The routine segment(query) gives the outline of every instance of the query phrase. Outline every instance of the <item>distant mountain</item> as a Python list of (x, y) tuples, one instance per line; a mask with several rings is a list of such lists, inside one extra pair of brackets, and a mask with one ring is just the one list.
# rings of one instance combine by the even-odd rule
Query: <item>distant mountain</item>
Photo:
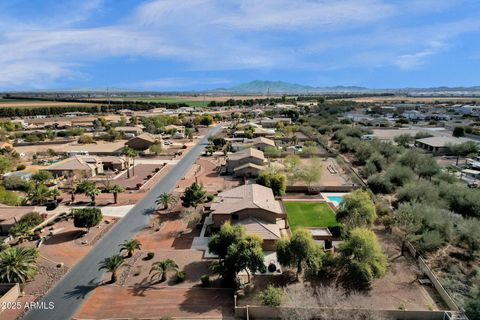
[(342, 92), (365, 91), (371, 90), (363, 87), (351, 86), (318, 87), (316, 87), (296, 83), (292, 83), (281, 81), (269, 81), (255, 80), (250, 82), (236, 85), (229, 88), (221, 88), (212, 90), (218, 92), (247, 93), (292, 93), (306, 93), (329, 92)]

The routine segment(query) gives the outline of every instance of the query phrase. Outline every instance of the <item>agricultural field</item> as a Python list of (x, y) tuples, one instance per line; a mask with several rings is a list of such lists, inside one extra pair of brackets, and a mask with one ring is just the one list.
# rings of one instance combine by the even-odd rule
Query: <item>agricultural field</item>
[(326, 202), (313, 202), (291, 201), (285, 201), (284, 205), (287, 211), (288, 222), (292, 230), (302, 227), (312, 228), (313, 227), (334, 227), (339, 225), (336, 219), (335, 214)]
[(337, 99), (340, 100), (348, 100), (357, 102), (362, 103), (403, 103), (401, 102), (410, 103), (433, 103), (437, 102), (444, 103), (465, 103), (480, 102), (480, 97), (421, 97), (399, 96), (373, 96), (369, 97), (368, 96), (364, 97), (348, 98)]
[(25, 108), (40, 107), (63, 106), (80, 106), (78, 105), (87, 106), (92, 106), (97, 104), (95, 103), (69, 102), (51, 101), (30, 100), (13, 99), (0, 99), (0, 108)]

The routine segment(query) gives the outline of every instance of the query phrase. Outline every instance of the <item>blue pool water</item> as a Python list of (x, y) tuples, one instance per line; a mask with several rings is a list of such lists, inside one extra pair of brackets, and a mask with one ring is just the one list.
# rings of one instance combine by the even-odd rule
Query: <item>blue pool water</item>
[(338, 205), (343, 201), (343, 197), (339, 196), (327, 196), (327, 200), (330, 202), (333, 202), (337, 204)]

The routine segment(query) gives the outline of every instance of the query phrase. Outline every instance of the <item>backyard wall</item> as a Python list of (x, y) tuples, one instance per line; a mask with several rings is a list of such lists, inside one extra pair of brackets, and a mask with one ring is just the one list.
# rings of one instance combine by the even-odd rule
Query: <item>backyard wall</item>
[[(248, 314), (248, 319), (281, 319), (282, 312), (288, 315), (289, 308), (282, 307), (276, 308), (264, 306), (247, 306), (243, 307), (235, 307), (235, 317), (247, 319), (247, 312)], [(403, 320), (444, 320), (445, 311), (420, 311), (398, 310), (380, 310), (377, 312), (388, 319)], [(340, 309), (318, 308), (313, 308), (308, 310), (313, 314), (323, 312), (331, 313), (333, 315), (339, 312), (356, 314), (366, 310), (356, 309)]]
[(433, 272), (427, 265), (422, 257), (418, 254), (416, 250), (411, 243), (408, 242), (406, 245), (413, 257), (417, 257), (418, 256), (417, 260), (419, 267), (427, 276), (432, 283), (435, 288), (449, 308), (454, 311), (460, 311), (460, 309), (443, 287)]
[(346, 186), (309, 186), (311, 187), (305, 186), (287, 186), (286, 188), (286, 192), (289, 193), (298, 193), (319, 192), (351, 192), (359, 187), (357, 186), (348, 185)]
[(0, 314), (3, 310), (2, 307), (6, 305), (9, 302), (13, 302), (17, 299), (21, 292), (20, 291), (20, 287), (18, 283), (14, 283), (16, 284), (0, 284)]

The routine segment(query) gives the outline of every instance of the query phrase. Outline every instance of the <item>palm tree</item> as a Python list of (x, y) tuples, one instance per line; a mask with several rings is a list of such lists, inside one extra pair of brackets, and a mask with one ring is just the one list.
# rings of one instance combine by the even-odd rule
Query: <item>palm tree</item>
[(171, 259), (165, 259), (167, 260), (158, 261), (152, 264), (149, 274), (152, 274), (151, 279), (156, 276), (160, 276), (160, 282), (162, 282), (166, 280), (167, 272), (170, 271), (175, 271), (178, 269), (178, 265)]
[(113, 255), (113, 256), (105, 258), (100, 264), (99, 270), (105, 269), (107, 272), (111, 272), (111, 278), (110, 283), (115, 283), (117, 279), (117, 277), (116, 273), (121, 267), (126, 265), (126, 263), (124, 259), (119, 255)]
[(116, 204), (118, 199), (118, 193), (120, 193), (124, 191), (125, 190), (121, 185), (115, 184), (110, 186), (107, 189), (108, 192), (113, 194), (114, 199), (114, 203)]
[(134, 160), (137, 155), (137, 152), (133, 149), (127, 146), (125, 146), (120, 150), (120, 154), (126, 157), (127, 163), (127, 178), (130, 178), (130, 159), (133, 159), (133, 166), (132, 170), (133, 170), (132, 174), (134, 177)]
[(38, 250), (34, 248), (18, 247), (11, 247), (0, 252), (0, 283), (24, 283), (35, 276), (37, 268), (36, 265), (36, 259), (38, 256)]
[(60, 191), (56, 188), (52, 189), (50, 191), (50, 197), (53, 198), (54, 201), (56, 201), (58, 196), (60, 196)]
[(123, 244), (121, 244), (120, 252), (125, 251), (127, 251), (127, 258), (128, 258), (132, 257), (133, 253), (136, 250), (140, 250), (141, 248), (141, 242), (135, 239), (131, 239), (129, 240), (125, 240)]
[(31, 205), (43, 204), (48, 201), (51, 197), (52, 194), (50, 189), (45, 185), (43, 184), (30, 184), (27, 191), (26, 199)]
[(96, 197), (99, 193), (100, 195), (100, 189), (94, 184), (88, 187), (88, 188), (84, 190), (85, 195), (91, 198), (91, 201), (93, 205), (95, 205), (96, 199)]
[(157, 199), (156, 202), (157, 205), (163, 205), (164, 209), (167, 210), (169, 205), (170, 204), (174, 205), (177, 201), (177, 200), (174, 196), (170, 194), (165, 192), (165, 193), (160, 194)]

